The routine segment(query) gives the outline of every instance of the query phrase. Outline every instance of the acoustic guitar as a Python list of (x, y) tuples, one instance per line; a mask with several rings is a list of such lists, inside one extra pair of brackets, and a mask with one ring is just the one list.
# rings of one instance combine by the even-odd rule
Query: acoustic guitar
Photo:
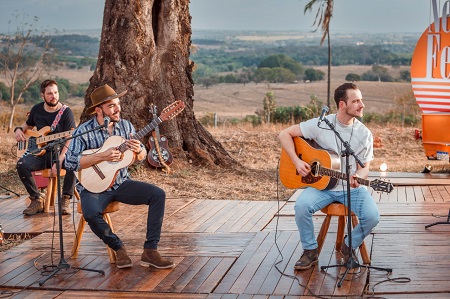
[(45, 154), (46, 150), (41, 148), (45, 146), (49, 142), (61, 138), (67, 137), (72, 135), (74, 129), (69, 131), (63, 132), (48, 135), (51, 131), (51, 127), (47, 126), (42, 128), (38, 131), (32, 130), (28, 130), (24, 133), (26, 138), (24, 141), (20, 141), (17, 143), (16, 156), (21, 157), (26, 153), (30, 153), (37, 156), (41, 156)]
[[(99, 149), (91, 149), (83, 151), (81, 155), (88, 155), (103, 152), (112, 147), (118, 149), (122, 154), (121, 160), (117, 162), (103, 161), (75, 173), (77, 178), (84, 188), (94, 193), (100, 193), (112, 186), (119, 170), (132, 164), (135, 158), (135, 153), (126, 148), (126, 140), (121, 136), (110, 136)], [(159, 117), (153, 119), (151, 123), (146, 126), (134, 135), (132, 139), (140, 139), (156, 128), (162, 122), (173, 118), (184, 110), (185, 104), (180, 101), (176, 101), (165, 108)]]
[[(297, 155), (302, 160), (308, 163), (311, 167), (311, 171), (307, 176), (303, 177), (298, 173), (296, 168), (292, 161), (286, 152), (282, 148), (280, 160), (279, 176), (282, 183), (285, 187), (293, 189), (309, 187), (313, 187), (319, 190), (334, 189), (338, 183), (338, 179), (347, 180), (347, 174), (340, 172), (340, 159), (338, 155), (332, 151), (325, 150), (318, 145), (315, 141), (298, 137), (293, 138)], [(372, 181), (361, 178), (355, 178), (359, 184), (372, 187), (375, 191), (379, 191), (389, 193), (394, 189), (393, 184), (376, 179)]]

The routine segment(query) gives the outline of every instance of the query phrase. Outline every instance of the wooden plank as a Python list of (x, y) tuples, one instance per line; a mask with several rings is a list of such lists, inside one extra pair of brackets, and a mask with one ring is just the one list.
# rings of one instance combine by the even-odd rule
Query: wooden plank
[(181, 293), (185, 288), (199, 273), (203, 268), (206, 272), (211, 272), (211, 269), (206, 269), (205, 266), (208, 262), (211, 259), (208, 257), (198, 257), (185, 273), (180, 277), (172, 284), (170, 288), (170, 292)]
[[(43, 231), (39, 236), (0, 254), (0, 283), (16, 288), (30, 288), (37, 292), (35, 296), (44, 298), (68, 289), (62, 296), (70, 298), (75, 296), (133, 298), (299, 298), (313, 298), (307, 287), (318, 296), (355, 297), (361, 296), (366, 277), (370, 287), (387, 278), (386, 273), (373, 270), (368, 278), (366, 272), (347, 276), (341, 288), (335, 286), (343, 269), (337, 268), (321, 271), (320, 266), (337, 264), (341, 255), (334, 251), (336, 221), (332, 221), (319, 261), (319, 266), (306, 271), (294, 271), (294, 265), (301, 255), (302, 250), (294, 218), (293, 201), (282, 201), (280, 215), (276, 215), (278, 201), (242, 201), (182, 199), (178, 202), (175, 198), (166, 213), (163, 232), (159, 249), (164, 256), (173, 256), (176, 264), (173, 269), (159, 270), (141, 267), (139, 263), (146, 226), (145, 221), (133, 221), (137, 218), (144, 219), (147, 212), (147, 206), (127, 206), (112, 215), (115, 227), (126, 245), (134, 264), (132, 268), (120, 270), (109, 262), (105, 246), (88, 228), (83, 238), (79, 259), (68, 261), (74, 267), (78, 266), (105, 270), (105, 275), (84, 271), (62, 271), (47, 281), (44, 287), (54, 289), (56, 293), (44, 293), (37, 283), (43, 278), (41, 270), (43, 264), (57, 263), (59, 259), (59, 234), (52, 234), (54, 223), (54, 212), (33, 217), (22, 217), (21, 212), (26, 204), (26, 198), (20, 203), (11, 201), (11, 206), (0, 200), (0, 208), (5, 207), (8, 212), (1, 219), (9, 219), (9, 226), (14, 223), (13, 229)], [(395, 270), (389, 278), (406, 277), (413, 279), (410, 283), (398, 284), (390, 282), (375, 285), (375, 296), (394, 298), (404, 295), (410, 298), (421, 298), (420, 294), (430, 298), (441, 298), (439, 292), (450, 295), (450, 257), (448, 253), (450, 230), (450, 225), (435, 226), (425, 230), (425, 225), (437, 220), (433, 215), (441, 215), (446, 217), (450, 206), (449, 185), (439, 184), (432, 186), (418, 185), (398, 187), (395, 196), (371, 193), (380, 210), (381, 222), (366, 241), (368, 247), (372, 246), (372, 266), (391, 267)], [(79, 219), (77, 214), (63, 219), (65, 253), (70, 252), (73, 236), (73, 219)], [(316, 234), (324, 218), (319, 211), (313, 218)], [(283, 273), (278, 272), (275, 265), (279, 258), (278, 247), (283, 255), (283, 261), (278, 265)], [(275, 244), (275, 229), (279, 234)], [(33, 264), (39, 256), (37, 267)], [(177, 226), (179, 220), (185, 226)]]
[[(274, 267), (275, 262), (279, 254), (278, 249), (279, 247), (283, 248), (289, 239), (291, 234), (281, 234), (277, 235), (276, 242), (275, 244), (275, 233), (268, 235), (268, 241), (273, 243), (270, 245), (265, 245), (263, 242), (261, 246), (268, 247), (268, 251), (266, 255), (261, 258), (263, 259), (259, 264), (258, 268), (254, 271), (252, 275), (247, 277), (249, 281), (244, 291), (242, 292), (249, 294), (261, 294), (260, 291), (265, 283), (276, 285), (279, 279), (279, 275), (269, 275), (271, 274), (275, 274), (276, 269)], [(265, 294), (270, 295), (271, 293), (262, 293)], [(246, 275), (244, 270), (243, 275)], [(259, 252), (263, 250), (259, 250)]]
[(227, 258), (223, 258), (217, 266), (211, 273), (204, 281), (197, 290), (198, 293), (204, 293), (213, 292), (218, 285), (234, 263), (236, 259)]
[(190, 224), (189, 230), (192, 232), (196, 232), (203, 231), (205, 230), (201, 227), (209, 227), (219, 216), (220, 215), (225, 213), (224, 209), (225, 207), (228, 203), (227, 201), (215, 201), (215, 203), (209, 211), (207, 216), (209, 216), (210, 217), (205, 217), (200, 221), (195, 222)]
[(157, 287), (155, 287), (154, 291), (157, 292), (171, 292), (172, 288), (172, 286), (184, 273), (189, 271), (190, 266), (197, 260), (197, 257), (196, 257), (190, 256), (192, 257), (186, 257), (181, 263), (176, 266), (177, 270), (175, 271), (171, 271)]
[(249, 259), (254, 255), (260, 246), (261, 243), (267, 238), (268, 234), (267, 232), (262, 232), (254, 235), (253, 239), (251, 241), (246, 248), (239, 257), (229, 271), (224, 277), (217, 287), (214, 293), (220, 293), (224, 294), (231, 293), (231, 289), (238, 279), (245, 268), (247, 264)]
[(91, 299), (100, 298), (109, 298), (132, 299), (138, 299), (142, 298), (149, 299), (165, 299), (163, 298), (172, 299), (204, 299), (209, 298), (207, 294), (187, 294), (165, 293), (152, 293), (144, 292), (146, 293), (138, 292), (99, 292), (77, 291), (67, 291), (62, 294), (62, 298), (72, 299), (87, 298), (93, 298)]
[(239, 207), (237, 202), (233, 201), (233, 205), (231, 209), (230, 208), (226, 214), (222, 214), (220, 218), (216, 218), (214, 222), (204, 231), (207, 232), (216, 232), (228, 221), (230, 221), (230, 219), (234, 219), (234, 216), (239, 212), (240, 206), (249, 202), (242, 203)]
[[(275, 257), (273, 265), (259, 288), (258, 293), (263, 294), (274, 294), (276, 289), (280, 282), (283, 276), (293, 274), (293, 268), (287, 268), (289, 261), (299, 242), (297, 232), (291, 232), (281, 231), (278, 236), (286, 235), (284, 244), (279, 241), (284, 239), (278, 237), (274, 240), (275, 244), (280, 249), (280, 253)], [(291, 283), (287, 286), (290, 288)]]
[[(149, 268), (149, 270), (148, 270), (151, 274), (150, 278), (145, 280), (141, 280), (135, 285), (133, 289), (136, 290), (143, 292), (147, 292), (152, 291), (173, 271), (169, 270), (157, 270), (154, 268)], [(180, 264), (185, 263), (183, 262), (184, 258), (180, 257), (175, 257), (174, 260), (175, 265), (176, 265), (174, 269)]]
[[(183, 292), (188, 293), (195, 293), (207, 279), (208, 279), (218, 266), (223, 260), (222, 258), (209, 258), (205, 263), (205, 264), (192, 278), (185, 286), (183, 289)], [(213, 288), (211, 288), (205, 291), (203, 292), (205, 293), (209, 293), (213, 291)], [(221, 274), (223, 275), (225, 272)], [(216, 282), (218, 283), (218, 279)]]
[(196, 232), (215, 232), (217, 229), (217, 224), (216, 222), (220, 220), (220, 223), (224, 223), (224, 221), (219, 219), (221, 219), (230, 213), (234, 208), (236, 203), (235, 202), (225, 201), (221, 201), (216, 205), (221, 208), (220, 209), (214, 213), (213, 217), (210, 218), (204, 222), (199, 225), (195, 226)]
[(230, 229), (230, 231), (241, 232), (256, 232), (262, 230), (267, 223), (272, 219), (278, 208), (275, 202), (267, 202), (263, 205), (259, 205), (259, 208), (252, 209), (254, 213), (249, 213), (243, 217), (239, 223)]

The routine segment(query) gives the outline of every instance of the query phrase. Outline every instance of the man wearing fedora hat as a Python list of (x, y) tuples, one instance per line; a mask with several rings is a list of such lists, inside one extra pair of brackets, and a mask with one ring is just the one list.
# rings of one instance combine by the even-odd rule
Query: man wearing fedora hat
[[(40, 86), (40, 90), (43, 101), (33, 106), (25, 123), (15, 128), (14, 132), (17, 142), (26, 140), (24, 133), (28, 130), (35, 128), (39, 131), (48, 127), (51, 129), (47, 136), (57, 133), (68, 131), (76, 127), (74, 116), (71, 109), (59, 101), (59, 94), (57, 82), (53, 80), (44, 80)], [(32, 172), (48, 168), (52, 168), (52, 172), (56, 174), (56, 167), (55, 162), (58, 158), (62, 168), (65, 168), (63, 164), (68, 145), (71, 141), (67, 141), (64, 147), (61, 149), (59, 157), (54, 157), (53, 152), (49, 149), (42, 155), (29, 154), (28, 151), (18, 160), (16, 168), (20, 179), (28, 192), (31, 203), (23, 212), (24, 215), (29, 216), (44, 212), (44, 201), (36, 185)], [(62, 206), (61, 214), (66, 215), (70, 214), (70, 200), (73, 195), (76, 179), (73, 171), (67, 171), (64, 178), (61, 202)]]
[[(132, 263), (122, 242), (103, 218), (101, 214), (111, 201), (116, 201), (133, 205), (148, 205), (146, 238), (140, 264), (147, 267), (152, 266), (158, 268), (173, 268), (173, 261), (162, 257), (157, 249), (160, 238), (165, 206), (165, 191), (152, 184), (131, 180), (126, 166), (118, 171), (115, 179), (108, 189), (99, 193), (95, 193), (83, 188), (80, 192), (83, 215), (93, 232), (106, 244), (115, 251), (117, 259), (116, 264), (118, 268), (132, 267)], [(133, 125), (120, 117), (121, 112), (120, 99), (127, 91), (116, 93), (113, 88), (106, 84), (95, 89), (90, 96), (92, 104), (84, 113), (96, 115), (91, 119), (81, 125), (75, 130), (74, 135), (82, 134), (71, 142), (66, 158), (66, 167), (77, 172), (104, 161), (115, 162), (121, 161), (122, 153), (117, 147), (112, 147), (105, 150), (90, 151), (88, 155), (82, 153), (87, 150), (99, 149), (110, 136), (120, 136), (124, 139), (127, 150), (134, 152), (136, 160), (141, 161), (146, 158), (147, 154), (144, 146), (139, 140), (131, 138), (136, 132)], [(105, 123), (109, 119), (106, 130), (102, 129), (94, 130)]]

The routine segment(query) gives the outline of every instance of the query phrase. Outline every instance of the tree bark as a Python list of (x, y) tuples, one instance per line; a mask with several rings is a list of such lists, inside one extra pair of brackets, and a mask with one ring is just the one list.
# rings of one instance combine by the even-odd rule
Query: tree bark
[[(126, 0), (120, 1), (106, 0), (99, 53), (97, 65), (85, 97), (85, 110), (91, 106), (90, 94), (95, 88), (107, 83), (119, 93), (124, 90), (129, 91), (121, 98), (122, 110), (122, 117), (131, 121), (138, 130), (151, 122), (152, 117), (149, 108), (152, 103), (158, 106), (158, 112), (176, 100), (185, 102), (185, 110), (173, 119), (160, 124), (160, 130), (169, 140), (170, 150), (176, 158), (189, 160), (198, 165), (217, 165), (228, 167), (239, 165), (196, 119), (193, 111), (194, 95), (192, 74), (194, 63), (189, 60), (191, 41), (191, 17), (189, 11), (189, 0)], [(87, 121), (90, 117), (82, 113), (81, 122)]]

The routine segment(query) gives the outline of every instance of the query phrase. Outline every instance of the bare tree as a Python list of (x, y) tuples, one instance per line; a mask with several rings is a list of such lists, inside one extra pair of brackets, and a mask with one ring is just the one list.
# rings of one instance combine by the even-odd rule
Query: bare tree
[(315, 20), (313, 25), (317, 26), (315, 31), (320, 27), (322, 27), (322, 31), (323, 33), (321, 41), (321, 46), (327, 36), (328, 48), (328, 75), (327, 80), (328, 78), (327, 85), (327, 106), (330, 107), (331, 87), (331, 61), (332, 57), (331, 52), (331, 43), (330, 38), (329, 27), (332, 16), (334, 0), (312, 0), (307, 3), (304, 9), (304, 13), (312, 10), (312, 7), (316, 4), (320, 4), (316, 14)]
[[(191, 41), (191, 17), (189, 13), (189, 0), (139, 0), (120, 1), (106, 0), (98, 61), (85, 98), (86, 107), (92, 105), (89, 96), (95, 88), (106, 83), (119, 92), (126, 89), (128, 93), (121, 98), (124, 118), (131, 120), (138, 130), (151, 122), (150, 104), (155, 103), (160, 111), (174, 100), (182, 100), (186, 106), (185, 110), (174, 119), (160, 124), (160, 131), (169, 138), (172, 151), (175, 157), (191, 160), (198, 165), (209, 165), (232, 166), (238, 164), (196, 119), (193, 111), (194, 97), (192, 74), (194, 63), (189, 60)], [(86, 121), (90, 116), (82, 114), (81, 122)]]
[[(4, 77), (10, 92), (10, 97), (8, 101), (11, 111), (7, 132), (12, 129), (16, 106), (21, 102), (23, 94), (37, 81), (39, 80), (44, 66), (44, 57), (47, 55), (50, 39), (47, 40), (43, 48), (36, 47), (32, 42), (33, 32), (36, 32), (35, 26), (39, 18), (35, 17), (31, 23), (24, 22), (24, 19), (19, 20), (20, 16), (17, 14), (15, 33), (6, 35), (4, 38), (6, 45), (0, 53), (0, 63), (1, 71)], [(26, 62), (25, 55), (33, 58), (34, 63)]]
[(267, 92), (263, 100), (263, 106), (265, 117), (266, 122), (269, 123), (271, 122), (271, 118), (273, 118), (272, 113), (275, 111), (276, 107), (276, 99), (275, 95), (272, 91), (268, 91), (270, 92)]

